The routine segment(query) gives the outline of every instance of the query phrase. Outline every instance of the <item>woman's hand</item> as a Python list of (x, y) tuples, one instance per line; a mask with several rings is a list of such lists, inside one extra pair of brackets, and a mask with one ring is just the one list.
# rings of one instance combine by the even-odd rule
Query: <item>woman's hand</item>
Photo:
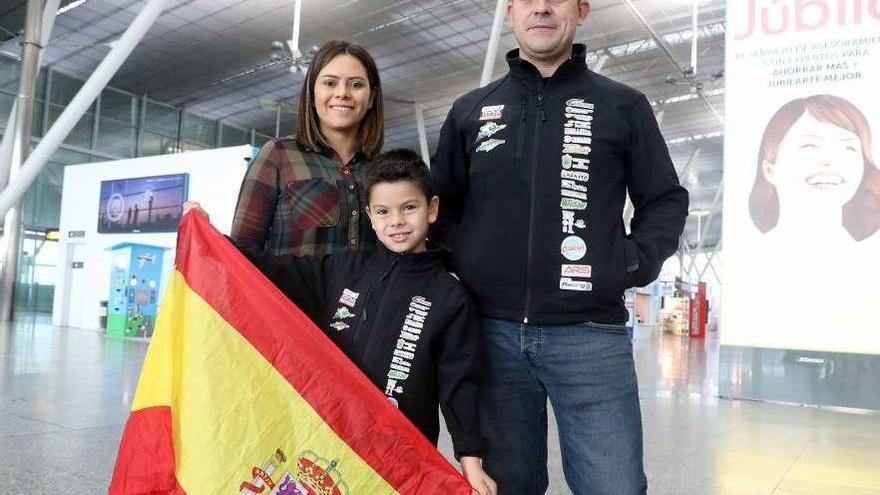
[(183, 205), (183, 215), (185, 215), (190, 211), (195, 211), (200, 214), (204, 216), (206, 220), (210, 221), (210, 218), (207, 212), (202, 208), (198, 202), (194, 201), (186, 201)]
[(477, 457), (464, 456), (459, 459), (463, 474), (473, 489), (473, 495), (496, 495), (497, 488), (495, 483), (483, 469), (481, 459)]

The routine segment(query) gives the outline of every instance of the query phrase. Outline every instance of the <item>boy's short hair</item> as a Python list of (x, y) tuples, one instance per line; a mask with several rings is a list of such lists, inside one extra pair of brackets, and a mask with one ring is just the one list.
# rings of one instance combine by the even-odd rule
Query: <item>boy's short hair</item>
[(377, 155), (369, 165), (365, 185), (368, 203), (372, 189), (376, 184), (403, 181), (408, 181), (417, 185), (428, 201), (435, 195), (434, 189), (429, 170), (419, 155), (410, 149), (398, 148)]

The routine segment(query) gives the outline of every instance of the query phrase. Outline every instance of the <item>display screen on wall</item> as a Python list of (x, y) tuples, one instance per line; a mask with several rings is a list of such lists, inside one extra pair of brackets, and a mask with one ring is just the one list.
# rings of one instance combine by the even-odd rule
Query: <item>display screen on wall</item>
[(773, 0), (729, 0), (727, 10), (724, 190), (723, 276), (721, 341), (722, 345), (867, 354), (880, 354), (880, 326), (877, 313), (880, 300), (880, 233), (880, 101), (875, 94), (880, 81), (880, 16), (876, 2), (818, 0), (807, 2), (777, 2)]
[(141, 233), (172, 232), (176, 231), (182, 214), (182, 205), (187, 200), (188, 188), (188, 173), (158, 176), (120, 179), (101, 182), (98, 227), (98, 232), (107, 234), (118, 233)]

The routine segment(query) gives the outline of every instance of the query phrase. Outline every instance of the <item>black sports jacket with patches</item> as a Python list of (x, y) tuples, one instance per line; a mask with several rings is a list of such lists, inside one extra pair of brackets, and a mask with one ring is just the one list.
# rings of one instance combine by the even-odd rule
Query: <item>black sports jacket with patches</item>
[[(688, 193), (680, 184), (649, 102), (642, 93), (590, 71), (585, 64), (585, 46), (575, 44), (572, 56), (549, 79), (543, 79), (537, 69), (513, 50), (507, 56), (510, 72), (498, 81), (464, 95), (455, 102), (443, 126), (436, 154), (432, 159), (432, 174), (440, 196), (440, 217), (430, 237), (452, 249), (455, 270), (467, 286), (483, 316), (537, 324), (622, 323), (628, 319), (622, 296), (627, 287), (647, 285), (658, 276), (663, 261), (675, 251), (688, 211)], [(626, 235), (622, 216), (627, 190), (635, 208), (630, 234)]]
[(439, 434), (438, 403), (452, 438), (455, 456), (482, 456), (484, 445), (480, 432), (477, 399), (477, 383), (482, 358), (476, 310), (465, 289), (442, 265), (440, 252), (434, 249), (424, 253), (394, 253), (381, 246), (372, 251), (333, 254), (322, 257), (273, 256), (264, 252), (239, 248), (260, 270), (328, 335), (331, 339), (412, 422), (435, 445)]

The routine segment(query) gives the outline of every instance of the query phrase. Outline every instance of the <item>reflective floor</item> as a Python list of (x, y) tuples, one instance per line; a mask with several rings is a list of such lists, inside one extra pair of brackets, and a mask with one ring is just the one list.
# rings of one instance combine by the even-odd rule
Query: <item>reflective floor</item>
[[(763, 494), (880, 495), (880, 414), (859, 415), (806, 407), (716, 399), (718, 355), (715, 341), (710, 337), (706, 342), (653, 334), (649, 329), (638, 329), (635, 344), (644, 418), (646, 467), (651, 495), (759, 495)], [(47, 317), (22, 318), (13, 325), (0, 327), (0, 494), (52, 493), (81, 494), (105, 493), (118, 444), (146, 348), (146, 342), (108, 339), (93, 331), (52, 328)], [(558, 444), (551, 444), (551, 494), (567, 494), (559, 460)], [(442, 439), (441, 448), (449, 453), (448, 439)]]

